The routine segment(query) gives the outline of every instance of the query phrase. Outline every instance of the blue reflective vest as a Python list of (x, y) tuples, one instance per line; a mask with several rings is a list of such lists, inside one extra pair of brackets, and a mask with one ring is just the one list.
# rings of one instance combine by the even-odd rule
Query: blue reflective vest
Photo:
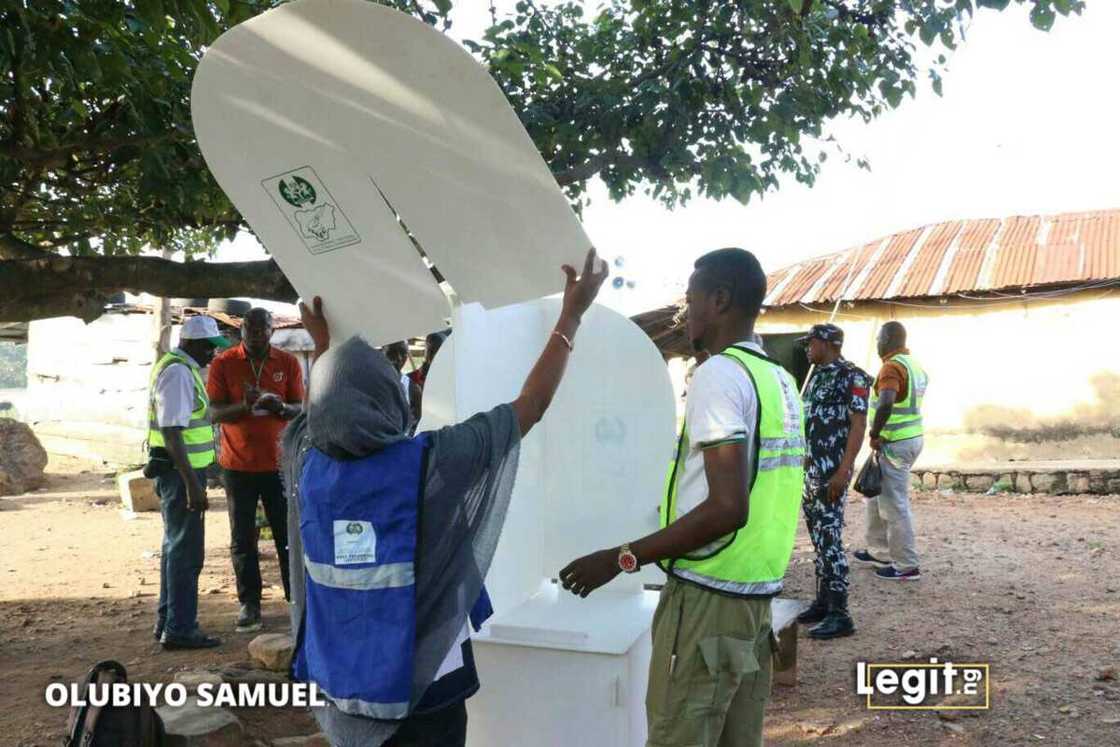
[[(313, 448), (306, 454), (299, 484), (300, 530), (303, 545), (306, 587), (305, 613), (291, 671), (295, 680), (316, 683), (320, 691), (345, 713), (379, 719), (402, 719), (410, 713), (416, 626), (415, 566), (424, 457), (430, 439), (425, 433), (358, 460), (336, 460)], [(477, 626), (490, 614), (489, 601), (484, 591), (470, 617)]]

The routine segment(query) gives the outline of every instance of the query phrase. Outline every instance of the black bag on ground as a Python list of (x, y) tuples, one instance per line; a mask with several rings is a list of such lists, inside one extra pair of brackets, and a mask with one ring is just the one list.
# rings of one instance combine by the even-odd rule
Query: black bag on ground
[(871, 498), (877, 497), (881, 492), (882, 477), (879, 451), (874, 451), (861, 468), (856, 481), (855, 490), (866, 497)]
[[(73, 706), (70, 711), (68, 725), (68, 735), (63, 747), (160, 747), (165, 744), (165, 731), (162, 721), (151, 705), (145, 703), (125, 707), (85, 705)], [(83, 700), (88, 700), (86, 694), (90, 685), (108, 685), (127, 682), (127, 672), (123, 665), (113, 659), (96, 663), (78, 687)]]

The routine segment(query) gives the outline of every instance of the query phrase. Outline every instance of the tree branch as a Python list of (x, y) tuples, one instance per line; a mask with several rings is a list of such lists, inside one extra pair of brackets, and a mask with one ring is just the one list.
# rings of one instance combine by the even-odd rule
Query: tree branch
[[(890, 19), (890, 6), (885, 6), (876, 12), (864, 12), (847, 7), (844, 3), (836, 0), (822, 0), (825, 5), (836, 10), (840, 19), (844, 21), (852, 20), (870, 26), (878, 26)], [(808, 7), (804, 7), (801, 14), (805, 15), (808, 11)]]
[(223, 263), (193, 262), (181, 263), (154, 257), (48, 257), (0, 262), (0, 321), (18, 322), (60, 316), (77, 316), (88, 322), (101, 316), (107, 298), (118, 291), (145, 292), (164, 297), (211, 297), (220, 298), (244, 296), (287, 302), (296, 301), (297, 294), (274, 261)]
[(660, 164), (654, 161), (623, 153), (613, 153), (593, 156), (579, 165), (553, 172), (554, 177), (560, 187), (587, 180), (609, 166), (632, 167), (646, 167), (656, 174), (661, 170)]
[[(25, 260), (50, 257), (54, 255), (18, 238), (10, 233), (0, 233), (0, 260)], [(1, 267), (7, 263), (0, 263)]]
[(180, 136), (177, 131), (171, 130), (157, 135), (135, 135), (110, 139), (91, 137), (86, 138), (48, 149), (33, 147), (20, 146), (16, 140), (10, 139), (0, 143), (0, 156), (30, 164), (49, 164), (62, 165), (68, 157), (76, 153), (88, 152), (105, 155), (123, 147), (153, 145)]

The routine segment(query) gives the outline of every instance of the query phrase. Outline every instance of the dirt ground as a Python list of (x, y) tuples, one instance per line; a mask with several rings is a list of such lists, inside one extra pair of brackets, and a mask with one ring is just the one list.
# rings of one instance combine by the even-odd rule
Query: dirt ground
[[(829, 643), (800, 639), (800, 685), (797, 689), (776, 688), (767, 713), (766, 738), (773, 745), (1120, 745), (1120, 497), (981, 496), (932, 494), (915, 497), (923, 576), (919, 583), (893, 584), (877, 580), (867, 568), (853, 567), (851, 608), (858, 628), (856, 636)], [(0, 501), (0, 745), (58, 745), (67, 714), (44, 704), (44, 690), (50, 682), (76, 680), (96, 659), (115, 658), (125, 663), (135, 681), (169, 681), (177, 671), (244, 662), (249, 635), (232, 632), (236, 609), (224, 499), (216, 490), (207, 517), (206, 564), (200, 586), (200, 618), (203, 628), (224, 638), (222, 647), (208, 652), (161, 652), (150, 636), (158, 585), (159, 515), (151, 513), (125, 520), (110, 476), (54, 464), (45, 490)], [(923, 660), (931, 655), (943, 660), (991, 662), (992, 710), (946, 722), (935, 713), (869, 712), (854, 690), (856, 661)], [(240, 709), (249, 744), (316, 731), (306, 712)], [(274, 556), (269, 551), (262, 568), (265, 579), (265, 632), (287, 630), (286, 611)], [(802, 530), (787, 580), (787, 596), (811, 596), (812, 550)], [(863, 525), (863, 501), (857, 497), (849, 511), (848, 550), (859, 548)]]

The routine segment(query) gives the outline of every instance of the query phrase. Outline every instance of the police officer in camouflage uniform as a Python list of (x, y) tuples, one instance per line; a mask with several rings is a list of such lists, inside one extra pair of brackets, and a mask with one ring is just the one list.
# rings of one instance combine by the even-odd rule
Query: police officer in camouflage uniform
[(852, 634), (855, 628), (847, 609), (848, 565), (842, 542), (845, 504), (856, 458), (865, 433), (871, 376), (841, 356), (844, 332), (834, 324), (818, 324), (801, 340), (808, 346), (807, 355), (815, 370), (804, 398), (807, 425), (808, 449), (803, 498), (803, 509), (809, 534), (815, 550), (816, 600), (797, 620), (804, 624), (818, 623), (808, 631), (811, 638), (828, 639)]

